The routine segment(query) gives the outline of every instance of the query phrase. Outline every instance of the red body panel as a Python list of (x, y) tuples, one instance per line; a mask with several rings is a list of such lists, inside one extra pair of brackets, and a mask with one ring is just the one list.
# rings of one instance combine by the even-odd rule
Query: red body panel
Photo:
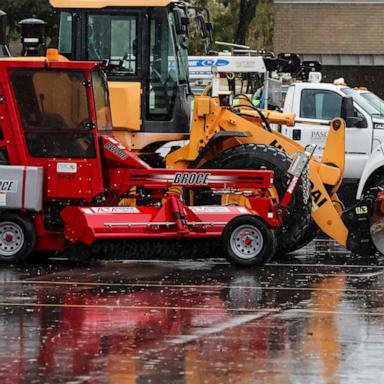
[[(175, 209), (173, 203), (180, 203), (179, 197), (171, 196), (161, 208), (151, 207), (68, 207), (63, 210), (62, 214), (65, 224), (65, 238), (74, 243), (78, 241), (91, 245), (96, 239), (147, 238), (216, 238), (221, 236), (224, 229), (229, 222), (240, 215), (254, 215), (253, 212), (244, 207), (225, 206), (212, 206), (188, 207), (181, 203), (180, 210)], [(256, 199), (261, 213), (260, 217), (273, 228), (280, 226), (280, 221), (275, 204), (271, 206), (271, 200), (267, 198)], [(177, 217), (182, 217), (179, 224)]]
[[(265, 170), (179, 170), (153, 169), (136, 155), (130, 152), (109, 134), (97, 129), (96, 100), (94, 96), (92, 69), (97, 69), (96, 63), (68, 62), (57, 62), (41, 60), (0, 60), (0, 114), (2, 118), (0, 150), (6, 149), (10, 165), (38, 166), (44, 168), (44, 210), (34, 217), (37, 235), (37, 249), (62, 250), (66, 239), (74, 243), (80, 241), (91, 245), (96, 239), (134, 238), (178, 238), (219, 237), (228, 223), (237, 216), (258, 214), (272, 229), (281, 225), (280, 212), (275, 201), (266, 197), (267, 189), (273, 186), (273, 172)], [(72, 92), (68, 109), (72, 115), (81, 116), (80, 120), (70, 119), (61, 127), (57, 119), (53, 122), (56, 109), (45, 110), (44, 95), (48, 95), (47, 100), (53, 101), (56, 94), (50, 87), (45, 90), (47, 78), (31, 75), (31, 71), (23, 72), (17, 86), (12, 72), (17, 69), (74, 70), (83, 72), (74, 79), (56, 83)], [(179, 192), (181, 188), (208, 189), (215, 193), (229, 194), (234, 193), (247, 195), (253, 211), (240, 207), (191, 208), (185, 205), (180, 194), (168, 191), (176, 188)], [(128, 194), (139, 200), (143, 187), (145, 191), (145, 203), (151, 206), (124, 209), (115, 207)], [(28, 108), (24, 116), (20, 116), (19, 103), (23, 104), (26, 95)], [(77, 158), (63, 158), (68, 148), (77, 150)], [(29, 84), (29, 93), (23, 93), (25, 78)], [(80, 105), (85, 106), (89, 114), (80, 114)], [(31, 119), (37, 114), (40, 118), (26, 123), (26, 116)], [(63, 131), (70, 138), (60, 142)], [(37, 148), (44, 148), (36, 152), (31, 149), (38, 142)], [(61, 228), (60, 215), (64, 220), (64, 233)], [(28, 106), (31, 98), (34, 102), (32, 107)], [(40, 82), (41, 93), (35, 82)], [(86, 152), (88, 148), (94, 148), (93, 152)], [(57, 151), (61, 155), (53, 156)], [(93, 207), (101, 204), (102, 208)], [(65, 116), (57, 113), (58, 117)], [(103, 105), (108, 108), (107, 102)]]
[[(58, 199), (83, 199), (90, 201), (105, 190), (97, 130), (92, 130), (95, 142), (96, 158), (78, 159), (67, 158), (61, 159), (32, 157), (28, 150), (21, 118), (18, 108), (15, 94), (12, 88), (11, 76), (14, 69), (64, 69), (83, 70), (87, 81), (91, 80), (90, 70), (97, 67), (97, 63), (76, 62), (32, 61), (19, 61), (6, 59), (0, 61), (0, 96), (5, 102), (0, 104), (0, 114), (3, 118), (2, 128), (4, 141), (0, 141), (0, 148), (5, 147), (8, 153), (10, 164), (43, 167), (45, 176), (45, 200)], [(96, 124), (92, 87), (87, 87), (87, 94), (89, 101), (88, 106), (92, 122)], [(62, 164), (76, 168), (76, 172), (60, 172), (58, 165)]]

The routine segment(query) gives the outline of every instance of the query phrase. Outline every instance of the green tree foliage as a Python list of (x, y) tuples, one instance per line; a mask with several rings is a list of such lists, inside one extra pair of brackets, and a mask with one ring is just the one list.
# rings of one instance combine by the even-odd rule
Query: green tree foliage
[(247, 44), (256, 49), (263, 49), (267, 51), (273, 51), (273, 44), (274, 22), (274, 7), (273, 0), (264, 0), (260, 1), (256, 9), (256, 13), (255, 17), (252, 22), (251, 22), (247, 39)]
[[(273, 44), (273, 21), (274, 13), (273, 0), (192, 0), (192, 3), (208, 8), (210, 11), (214, 28), (214, 39), (218, 41), (242, 43), (249, 45), (254, 49), (259, 49), (272, 50)], [(57, 37), (58, 27), (58, 19), (57, 15), (50, 6), (48, 0), (1, 0), (0, 4), (0, 8), (8, 14), (8, 19), (10, 35), (12, 39), (17, 38), (19, 30), (17, 23), (23, 19), (33, 17), (43, 19), (48, 23), (47, 28), (47, 34), (52, 40), (51, 45), (55, 45)], [(199, 30), (195, 27), (191, 27), (190, 50), (191, 54), (203, 54), (205, 50), (204, 42), (199, 38)], [(212, 49), (219, 50), (223, 48), (213, 46)]]
[[(192, 3), (207, 7), (210, 11), (214, 27), (214, 40), (234, 43), (247, 44), (253, 49), (273, 50), (273, 35), (274, 9), (273, 0), (194, 0)], [(204, 45), (195, 37), (199, 32), (192, 29), (191, 48), (191, 52), (201, 55), (204, 51)]]

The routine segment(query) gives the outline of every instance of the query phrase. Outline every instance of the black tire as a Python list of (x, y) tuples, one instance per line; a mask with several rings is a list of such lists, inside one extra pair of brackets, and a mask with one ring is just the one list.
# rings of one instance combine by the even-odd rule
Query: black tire
[(298, 250), (306, 246), (312, 242), (319, 234), (320, 230), (315, 221), (311, 220), (310, 224), (305, 232), (303, 237), (297, 245), (297, 249), (293, 250), (292, 251)]
[[(233, 264), (243, 267), (259, 266), (263, 265), (272, 259), (276, 252), (277, 242), (275, 231), (270, 228), (260, 219), (256, 217), (248, 215), (244, 215), (236, 218), (229, 222), (225, 228), (222, 235), (222, 240), (223, 250), (226, 257)], [(250, 244), (245, 244), (248, 239)]]
[(311, 219), (310, 223), (308, 227), (304, 233), (303, 236), (299, 242), (294, 245), (296, 246), (292, 246), (290, 250), (284, 251), (286, 252), (281, 254), (284, 256), (288, 254), (294, 253), (299, 250), (310, 244), (321, 232), (315, 221)]
[(33, 221), (28, 217), (12, 212), (7, 212), (0, 214), (0, 262), (15, 262), (19, 263), (26, 260), (34, 250), (36, 245), (36, 234)]
[[(290, 166), (292, 159), (282, 151), (270, 146), (257, 144), (244, 144), (228, 149), (215, 159), (207, 163), (201, 168), (210, 169), (259, 169), (264, 167), (275, 172), (274, 181), (275, 187), (280, 198), (282, 198), (286, 191), (290, 179), (287, 172)], [(305, 174), (302, 179), (288, 210), (286, 211), (284, 216), (283, 227), (277, 231), (278, 241), (278, 252), (283, 253), (289, 253), (296, 250), (304, 237), (311, 221), (311, 189), (307, 174)], [(220, 203), (216, 199), (213, 203)]]

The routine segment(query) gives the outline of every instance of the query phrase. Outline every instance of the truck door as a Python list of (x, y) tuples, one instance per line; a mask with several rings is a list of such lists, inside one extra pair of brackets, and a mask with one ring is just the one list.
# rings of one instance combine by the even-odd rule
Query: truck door
[[(296, 108), (298, 115), (296, 126), (293, 128), (284, 127), (283, 133), (290, 129), (289, 136), (290, 138), (299, 142), (304, 146), (311, 144), (317, 144), (317, 149), (315, 155), (321, 160), (325, 148), (330, 122), (333, 118), (340, 116), (342, 99), (342, 95), (331, 90), (319, 89), (302, 89), (300, 93), (295, 95), (297, 104)], [(355, 179), (360, 178), (365, 164), (369, 157), (372, 149), (372, 119), (362, 108), (355, 104), (355, 116), (360, 118), (354, 125), (347, 127), (346, 136), (346, 162), (345, 179)]]

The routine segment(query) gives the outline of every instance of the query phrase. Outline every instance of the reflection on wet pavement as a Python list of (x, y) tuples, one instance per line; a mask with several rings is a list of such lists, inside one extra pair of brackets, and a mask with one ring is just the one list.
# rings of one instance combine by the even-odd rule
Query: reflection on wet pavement
[(356, 258), (326, 240), (319, 240), (295, 255), (278, 259), (261, 269), (241, 270), (226, 264), (223, 260), (142, 262), (106, 263), (88, 268), (75, 268), (62, 262), (31, 267), (3, 267), (0, 271), (0, 384), (79, 383), (95, 384), (146, 383), (237, 383), (378, 383), (384, 380), (383, 354), (384, 350), (384, 264), (382, 260)]

